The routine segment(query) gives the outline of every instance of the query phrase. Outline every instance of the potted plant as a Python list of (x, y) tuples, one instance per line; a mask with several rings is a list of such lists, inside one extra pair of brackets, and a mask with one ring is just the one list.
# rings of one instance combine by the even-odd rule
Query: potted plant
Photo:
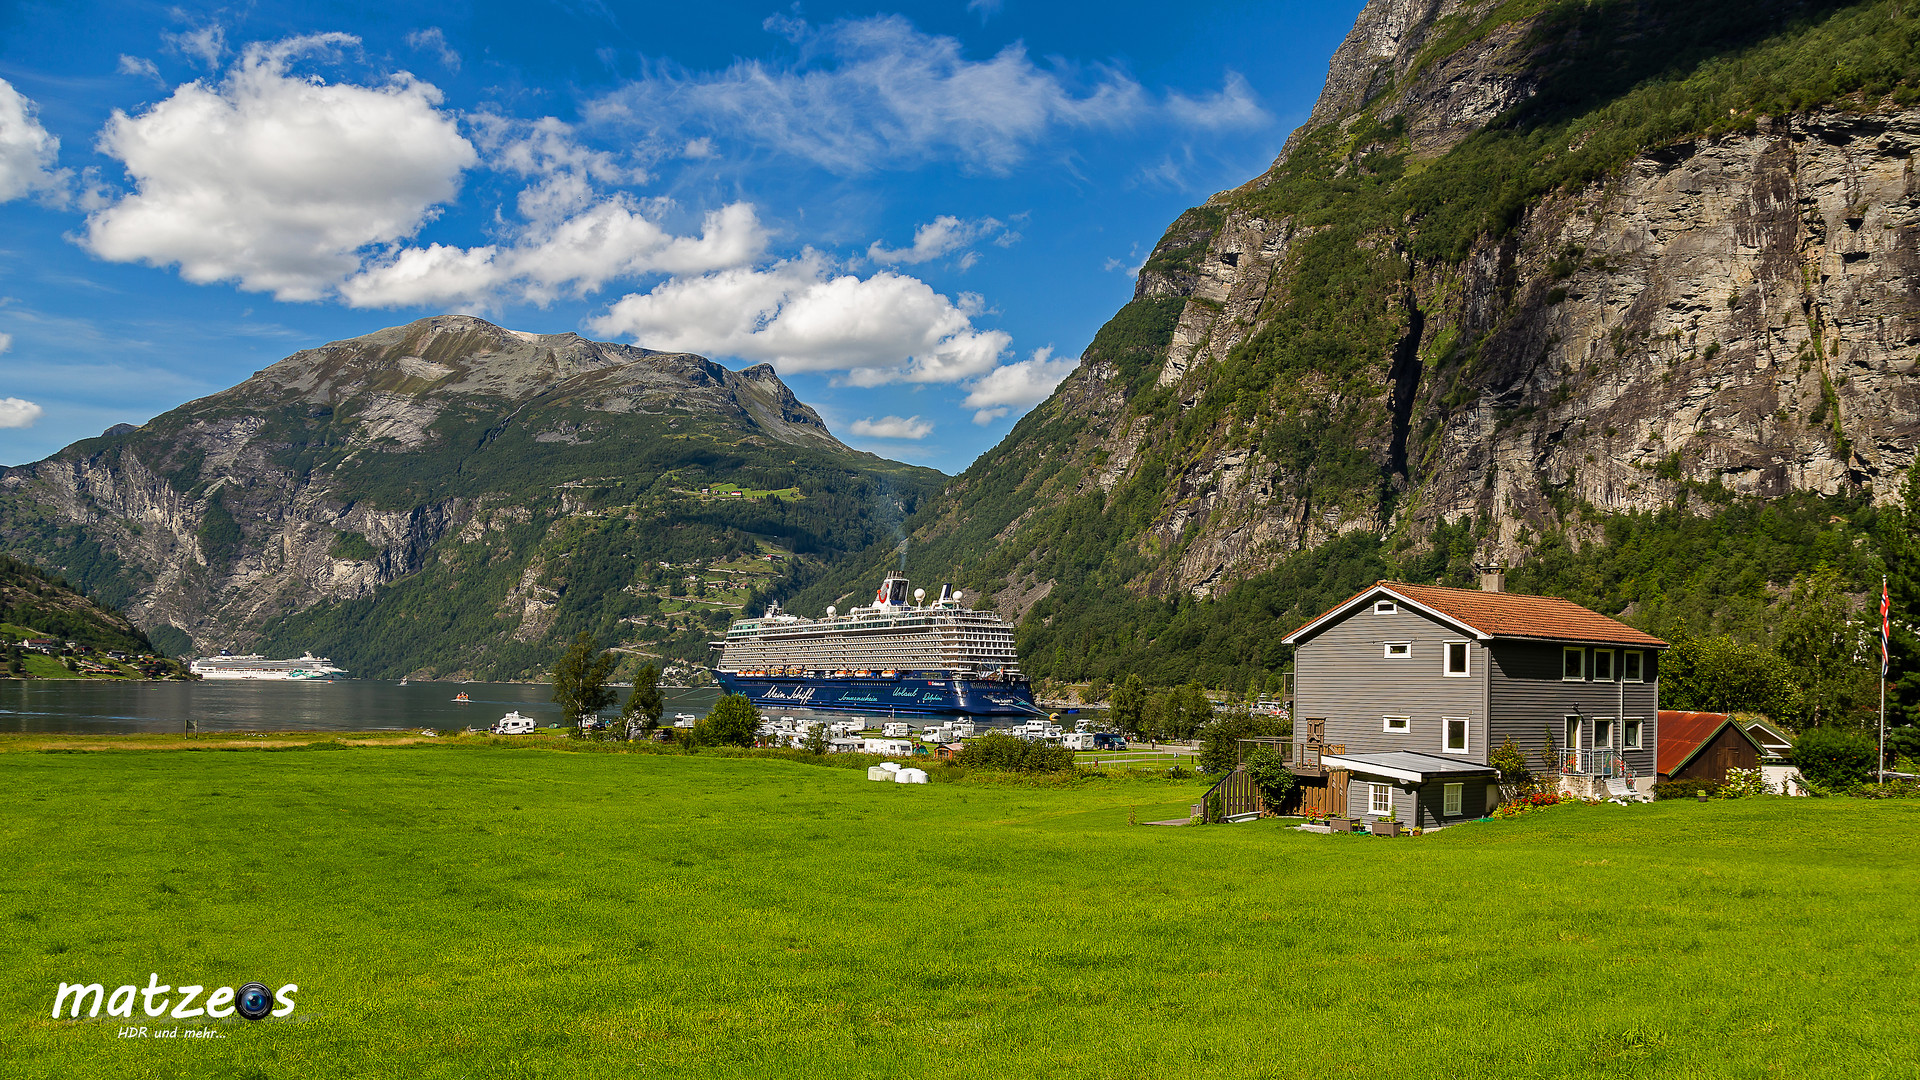
[(1385, 816), (1370, 823), (1369, 830), (1374, 836), (1395, 837), (1400, 836), (1401, 826), (1397, 819), (1397, 811), (1390, 810)]

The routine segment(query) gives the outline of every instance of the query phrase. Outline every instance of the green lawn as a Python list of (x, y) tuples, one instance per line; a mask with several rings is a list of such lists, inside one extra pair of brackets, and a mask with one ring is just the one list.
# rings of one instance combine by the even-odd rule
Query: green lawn
[[(1311, 836), (1268, 823), (1208, 828), (1130, 828), (1128, 820), (1182, 815), (1201, 785), (1129, 780), (1062, 789), (985, 784), (880, 785), (856, 771), (777, 761), (428, 746), (319, 752), (0, 753), (0, 1073), (10, 1077), (1027, 1077), (1914, 1076), (1920, 1057), (1915, 901), (1920, 900), (1920, 804), (1782, 800), (1568, 808), (1406, 840)], [(120, 1039), (120, 1020), (50, 1020), (59, 981), (146, 984), (151, 971), (167, 983), (300, 985), (291, 1019), (215, 1024), (225, 1039)], [(149, 1029), (204, 1024), (140, 1018)]]

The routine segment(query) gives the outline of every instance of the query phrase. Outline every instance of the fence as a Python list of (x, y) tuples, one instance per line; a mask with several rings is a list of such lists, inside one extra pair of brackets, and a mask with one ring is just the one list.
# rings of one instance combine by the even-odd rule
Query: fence
[(1078, 758), (1075, 764), (1100, 768), (1111, 766), (1125, 768), (1167, 768), (1178, 765), (1190, 768), (1197, 766), (1197, 755), (1190, 752), (1180, 751), (1133, 753), (1107, 757)]
[(1562, 764), (1561, 770), (1562, 775), (1595, 776), (1608, 778), (1625, 775), (1625, 768), (1618, 749), (1582, 749), (1562, 750), (1560, 757)]

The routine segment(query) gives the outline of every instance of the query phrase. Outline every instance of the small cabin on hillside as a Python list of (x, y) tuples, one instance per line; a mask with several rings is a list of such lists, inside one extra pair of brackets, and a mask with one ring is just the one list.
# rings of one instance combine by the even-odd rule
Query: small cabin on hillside
[(1720, 782), (1725, 780), (1730, 769), (1759, 769), (1765, 750), (1752, 734), (1729, 715), (1721, 713), (1664, 710), (1659, 713), (1659, 753), (1658, 772), (1661, 780), (1694, 780)]
[(1388, 816), (1414, 827), (1433, 827), (1484, 815), (1500, 800), (1491, 755), (1509, 740), (1526, 756), (1528, 770), (1558, 775), (1563, 787), (1596, 794), (1602, 780), (1627, 780), (1644, 792), (1654, 783), (1660, 653), (1669, 643), (1564, 599), (1504, 593), (1501, 575), (1493, 571), (1479, 590), (1378, 581), (1285, 637), (1295, 649), (1296, 774), (1326, 789), (1327, 812), (1376, 819)]

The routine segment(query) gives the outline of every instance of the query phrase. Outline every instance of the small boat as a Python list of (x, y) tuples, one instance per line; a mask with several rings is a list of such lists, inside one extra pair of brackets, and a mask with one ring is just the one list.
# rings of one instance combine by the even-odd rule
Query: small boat
[(468, 694), (464, 692), (456, 693), (456, 695), (451, 701), (458, 702), (470, 702), (471, 700)]

